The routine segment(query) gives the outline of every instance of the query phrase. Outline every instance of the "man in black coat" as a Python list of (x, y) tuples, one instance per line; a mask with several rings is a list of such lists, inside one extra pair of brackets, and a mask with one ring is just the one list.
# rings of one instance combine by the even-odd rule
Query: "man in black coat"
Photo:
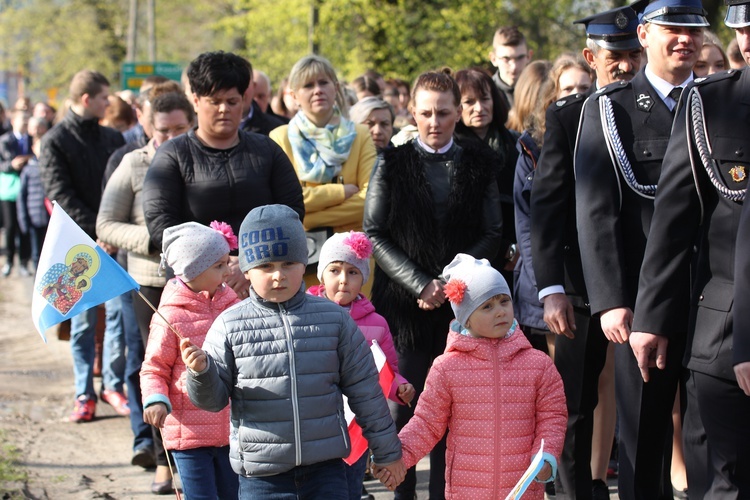
[[(531, 202), (531, 238), (534, 269), (540, 301), (544, 303), (544, 318), (551, 331), (558, 335), (555, 345), (555, 362), (564, 382), (569, 416), (565, 447), (560, 462), (556, 491), (558, 498), (592, 498), (592, 478), (590, 466), (593, 412), (597, 404), (598, 378), (605, 362), (607, 343), (597, 321), (591, 321), (582, 269), (576, 229), (573, 157), (582, 105), (588, 95), (578, 94), (556, 101), (547, 109), (545, 139), (533, 182)], [(629, 6), (594, 15), (576, 22), (586, 24), (587, 46), (583, 51), (584, 57), (597, 74), (596, 87), (602, 87), (614, 82), (631, 79), (640, 68), (642, 49), (636, 37), (637, 16)], [(609, 496), (604, 485), (603, 495)]]
[[(644, 383), (628, 345), (640, 270), (653, 213), (653, 201), (673, 121), (673, 112), (683, 88), (692, 81), (692, 69), (699, 56), (703, 38), (703, 27), (708, 25), (699, 0), (642, 0), (631, 6), (639, 13), (638, 38), (647, 51), (648, 63), (630, 82), (620, 82), (598, 90), (584, 105), (575, 159), (578, 233), (585, 279), (592, 313), (599, 316), (603, 332), (609, 340), (616, 343), (616, 395), (619, 419), (619, 494), (621, 499), (647, 499), (672, 498), (670, 475), (671, 439), (671, 413), (681, 371), (679, 364), (673, 366)], [(674, 342), (670, 344), (671, 357), (680, 358), (684, 349), (684, 342)], [(687, 295), (687, 288), (670, 290), (676, 295)]]
[[(745, 458), (750, 441), (750, 390), (740, 388), (750, 371), (747, 334), (748, 273), (749, 242), (747, 209), (743, 207), (750, 169), (750, 139), (746, 131), (750, 118), (750, 72), (730, 70), (695, 80), (685, 92), (663, 163), (652, 223), (641, 272), (630, 343), (645, 381), (660, 375), (652, 367), (666, 370), (685, 363), (696, 390), (687, 404), (697, 404), (708, 441), (709, 483), (696, 481), (703, 473), (692, 474), (694, 454), (686, 450), (690, 496), (700, 498), (750, 498), (750, 465)], [(750, 58), (750, 2), (731, 0), (726, 20), (728, 26), (736, 29), (738, 40)], [(672, 356), (669, 346), (683, 341), (687, 331), (687, 346), (684, 358)], [(691, 297), (674, 291), (690, 289)], [(737, 286), (734, 290), (736, 254)]]
[[(109, 82), (102, 74), (89, 70), (82, 70), (73, 77), (70, 87), (71, 107), (62, 121), (51, 129), (42, 139), (39, 164), (42, 181), (47, 197), (61, 206), (66, 212), (92, 239), (96, 239), (95, 225), (102, 192), (102, 180), (107, 161), (112, 152), (125, 143), (122, 134), (115, 130), (98, 125), (108, 105)], [(97, 313), (95, 307), (72, 318), (70, 343), (74, 361), (76, 404), (70, 420), (74, 422), (87, 422), (93, 420), (97, 396), (93, 385), (94, 343)], [(106, 389), (117, 389), (114, 387), (106, 387), (108, 380), (103, 380)], [(104, 359), (103, 364), (107, 364), (108, 360)]]
[[(255, 80), (251, 80), (243, 96), (243, 118), (240, 125), (240, 129), (248, 132), (252, 132), (267, 136), (274, 129), (286, 123), (277, 116), (266, 113), (255, 100), (255, 92), (256, 84)], [(251, 75), (253, 75), (252, 66), (251, 68)]]

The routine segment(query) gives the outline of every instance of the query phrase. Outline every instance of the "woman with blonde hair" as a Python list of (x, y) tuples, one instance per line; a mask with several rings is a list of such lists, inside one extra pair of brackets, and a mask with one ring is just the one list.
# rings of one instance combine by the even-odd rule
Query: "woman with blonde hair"
[(726, 53), (718, 37), (712, 32), (705, 30), (703, 43), (699, 58), (693, 68), (694, 73), (696, 77), (704, 77), (722, 71), (729, 69), (731, 67)]
[[(334, 69), (328, 60), (318, 55), (309, 55), (299, 60), (293, 67), (289, 76), (289, 86), (300, 111), (291, 119), (289, 124), (280, 127), (271, 132), (270, 137), (281, 146), (293, 164), (302, 187), (305, 207), (304, 225), (309, 237), (321, 245), (332, 233), (354, 230), (361, 231), (366, 192), (376, 156), (376, 150), (367, 127), (353, 123), (348, 117), (348, 110), (342, 89)], [(315, 270), (305, 275), (308, 286), (318, 283)], [(310, 263), (317, 262), (313, 253)]]

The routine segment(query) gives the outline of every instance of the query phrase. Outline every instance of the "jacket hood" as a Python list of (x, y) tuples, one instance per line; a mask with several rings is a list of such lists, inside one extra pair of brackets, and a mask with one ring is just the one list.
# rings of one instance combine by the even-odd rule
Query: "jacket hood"
[(200, 312), (204, 311), (208, 308), (223, 310), (227, 308), (237, 300), (237, 296), (233, 289), (225, 284), (215, 293), (212, 299), (207, 291), (196, 292), (190, 289), (183, 281), (178, 278), (174, 278), (165, 285), (160, 304), (178, 304), (187, 311)]
[[(500, 339), (477, 338), (461, 333), (462, 328), (458, 321), (453, 320), (450, 326), (445, 353), (454, 351), (467, 353), (481, 359), (489, 359), (493, 356), (499, 355), (500, 359), (511, 359), (524, 350), (533, 348), (532, 347), (518, 325), (511, 336)], [(499, 352), (495, 350), (499, 348)]]
[[(362, 294), (360, 293), (355, 301), (351, 302), (348, 307), (351, 317), (356, 321), (372, 313), (376, 312), (374, 305)], [(308, 294), (324, 298), (326, 298), (323, 285), (314, 285), (309, 288), (307, 292)]]

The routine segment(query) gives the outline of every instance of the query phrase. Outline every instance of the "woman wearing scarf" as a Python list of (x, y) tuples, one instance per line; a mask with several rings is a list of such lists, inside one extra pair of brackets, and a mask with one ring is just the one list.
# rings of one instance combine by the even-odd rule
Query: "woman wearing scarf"
[[(376, 156), (376, 150), (366, 126), (356, 125), (348, 119), (345, 101), (334, 70), (329, 61), (319, 55), (310, 55), (299, 60), (292, 68), (289, 79), (291, 89), (300, 109), (289, 123), (272, 131), (270, 137), (281, 146), (293, 163), (302, 186), (305, 209), (304, 225), (309, 237), (319, 234), (322, 244), (332, 233), (352, 230), (361, 231), (366, 191)], [(319, 284), (314, 271), (306, 280), (306, 285)], [(312, 255), (310, 262), (317, 262)]]

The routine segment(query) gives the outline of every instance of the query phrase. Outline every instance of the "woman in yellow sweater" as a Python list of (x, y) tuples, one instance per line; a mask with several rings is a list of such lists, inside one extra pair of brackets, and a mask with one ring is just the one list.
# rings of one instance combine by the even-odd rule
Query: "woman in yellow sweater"
[[(310, 55), (301, 59), (293, 66), (289, 78), (292, 93), (299, 106), (299, 110), (289, 123), (272, 131), (270, 137), (282, 147), (294, 165), (302, 186), (306, 214), (303, 222), (309, 237), (317, 234), (321, 245), (332, 233), (352, 230), (361, 231), (366, 191), (376, 157), (376, 151), (367, 127), (355, 124), (348, 119), (346, 105), (335, 71), (329, 61), (319, 55)], [(306, 272), (307, 285), (317, 284), (317, 278), (314, 271), (308, 284)], [(311, 262), (316, 262), (315, 255), (310, 255)]]

